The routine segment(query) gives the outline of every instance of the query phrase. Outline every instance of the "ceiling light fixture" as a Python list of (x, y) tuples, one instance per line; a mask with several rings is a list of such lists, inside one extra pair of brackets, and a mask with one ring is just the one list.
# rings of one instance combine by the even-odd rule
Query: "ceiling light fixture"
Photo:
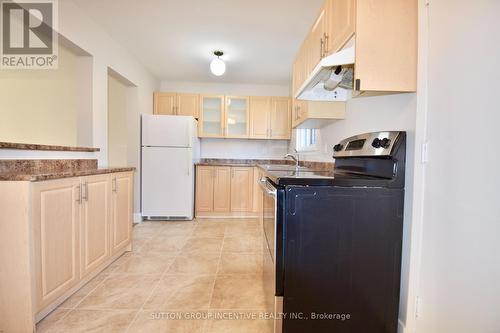
[(213, 59), (210, 65), (211, 72), (215, 75), (217, 76), (221, 76), (225, 73), (226, 69), (226, 66), (224, 62), (220, 57), (224, 54), (222, 51), (214, 51), (214, 55), (218, 58)]

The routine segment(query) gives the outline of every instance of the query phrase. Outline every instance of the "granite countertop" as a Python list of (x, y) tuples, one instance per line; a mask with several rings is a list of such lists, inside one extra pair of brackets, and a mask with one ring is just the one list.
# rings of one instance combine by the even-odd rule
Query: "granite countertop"
[(27, 181), (34, 182), (50, 180), (66, 178), (86, 176), (103, 174), (123, 172), (135, 171), (135, 168), (131, 167), (118, 167), (116, 168), (103, 168), (83, 170), (65, 171), (56, 172), (50, 173), (18, 173), (14, 172), (10, 173), (0, 173), (0, 181)]
[(96, 159), (81, 159), (73, 160), (69, 159), (67, 160), (0, 160), (0, 181), (26, 181), (35, 182), (40, 181), (75, 177), (113, 173), (135, 171), (134, 167), (111, 167), (99, 168)]
[[(206, 166), (243, 166), (256, 167), (260, 165), (279, 164), (293, 165), (296, 163), (291, 160), (285, 160), (263, 159), (202, 159), (195, 165)], [(304, 161), (300, 161), (300, 166), (309, 168), (310, 169), (318, 171), (333, 171), (334, 167), (334, 162), (320, 162)]]
[(282, 160), (264, 159), (202, 159), (195, 165), (204, 166), (242, 166), (255, 167), (259, 165), (270, 164), (288, 164), (292, 165), (293, 161)]
[(50, 145), (32, 144), (22, 143), (0, 142), (0, 149), (24, 150), (29, 150), (52, 151), (61, 151), (84, 152), (97, 152), (101, 150), (99, 148), (83, 147), (74, 147), (68, 146)]

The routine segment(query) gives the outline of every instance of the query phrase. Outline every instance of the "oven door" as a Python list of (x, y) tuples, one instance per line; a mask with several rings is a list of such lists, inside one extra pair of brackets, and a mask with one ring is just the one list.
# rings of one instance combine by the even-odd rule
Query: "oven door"
[(264, 249), (263, 253), (264, 271), (264, 287), (266, 295), (266, 302), (269, 312), (273, 313), (275, 318), (273, 332), (278, 333), (282, 332), (283, 297), (279, 295), (277, 284), (277, 252), (277, 246), (279, 246), (276, 235), (280, 234), (277, 229), (279, 224), (278, 217), (278, 209), (279, 205), (278, 198), (278, 191), (275, 186), (266, 179), (268, 178), (263, 178), (259, 181), (264, 193), (263, 204), (263, 213)]

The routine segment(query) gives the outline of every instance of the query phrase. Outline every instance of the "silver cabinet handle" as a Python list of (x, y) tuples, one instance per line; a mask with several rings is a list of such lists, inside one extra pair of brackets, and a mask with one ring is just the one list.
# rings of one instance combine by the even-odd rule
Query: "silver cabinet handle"
[(324, 57), (326, 57), (328, 55), (329, 51), (329, 36), (325, 31), (324, 36), (325, 45), (324, 50)]
[(324, 42), (323, 38), (324, 37), (320, 38), (320, 59), (324, 57)]
[(117, 191), (117, 182), (116, 178), (113, 178), (112, 181), (112, 191), (116, 193)]
[(76, 202), (80, 204), (81, 204), (82, 200), (82, 186), (81, 184), (77, 186), (78, 190), (78, 193)]
[(81, 200), (84, 201), (88, 201), (88, 184), (86, 181), (82, 186), (83, 191), (82, 198)]

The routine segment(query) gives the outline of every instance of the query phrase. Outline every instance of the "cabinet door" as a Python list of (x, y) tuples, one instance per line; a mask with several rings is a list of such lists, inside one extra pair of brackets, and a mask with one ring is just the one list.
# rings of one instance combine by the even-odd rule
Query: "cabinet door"
[[(255, 167), (253, 171), (254, 175), (253, 186), (253, 211), (259, 213), (263, 212), (262, 211), (263, 197), (263, 192), (260, 186), (260, 179), (264, 176), (263, 172), (260, 168), (256, 167)], [(260, 218), (261, 214), (259, 214)]]
[(80, 242), (79, 238), (80, 220), (80, 204), (79, 179), (70, 179), (33, 183), (33, 244), (35, 284), (35, 312), (40, 311), (78, 283), (79, 279), (79, 256)]
[(111, 212), (111, 179), (109, 175), (99, 175), (82, 178), (82, 200), (81, 223), (81, 268), (82, 276), (85, 276), (94, 270), (106, 260), (110, 257), (109, 235)]
[(271, 110), (271, 97), (250, 97), (250, 138), (259, 138), (264, 139), (268, 138), (270, 134), (269, 130)]
[(176, 115), (176, 99), (177, 93), (172, 93), (154, 92), (154, 114), (159, 115)]
[(133, 203), (133, 173), (124, 173), (122, 174), (116, 174), (112, 175), (112, 212), (111, 235), (111, 255), (117, 253), (131, 242)]
[(189, 116), (193, 116), (194, 118), (198, 118), (199, 114), (200, 96), (197, 94), (177, 94), (176, 113), (178, 115)]
[(225, 101), (226, 105), (225, 120), (225, 137), (230, 138), (249, 138), (249, 97), (243, 97), (227, 96)]
[(291, 136), (291, 103), (289, 98), (285, 98), (273, 97), (272, 102), (272, 107), (270, 121), (270, 137), (273, 139), (284, 139), (288, 140)]
[(326, 12), (325, 7), (323, 7), (312, 29), (307, 41), (308, 45), (308, 59), (307, 72), (306, 79), (313, 70), (319, 63), (325, 54), (325, 50), (326, 42), (325, 44), (326, 22)]
[(212, 212), (214, 205), (214, 185), (215, 171), (214, 167), (208, 166), (198, 166), (196, 170), (196, 212)]
[(199, 124), (199, 137), (212, 137), (219, 138), (224, 137), (224, 96), (211, 96), (203, 95), (200, 97), (201, 103), (200, 117)]
[(327, 28), (326, 51), (327, 54), (331, 54), (336, 52), (342, 48), (345, 44), (355, 33), (355, 12), (356, 0), (327, 0), (326, 4)]
[(232, 188), (231, 181), (231, 167), (215, 167), (214, 192), (214, 199), (213, 212), (229, 212), (231, 207), (231, 192)]
[(253, 203), (253, 180), (254, 180), (252, 167), (232, 167), (231, 182), (231, 212), (251, 212), (253, 208), (252, 201)]

